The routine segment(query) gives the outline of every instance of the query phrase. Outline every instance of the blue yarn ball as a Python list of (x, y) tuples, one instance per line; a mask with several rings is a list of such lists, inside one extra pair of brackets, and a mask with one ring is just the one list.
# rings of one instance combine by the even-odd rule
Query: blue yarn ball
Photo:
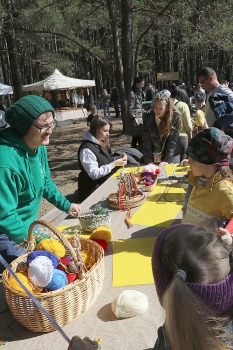
[(55, 267), (56, 269), (59, 263), (59, 258), (54, 254), (50, 252), (43, 250), (38, 250), (36, 251), (30, 252), (27, 257), (27, 263), (28, 267), (29, 265), (36, 257), (41, 256), (45, 256), (51, 259), (54, 269)]
[(48, 290), (52, 291), (65, 287), (68, 283), (68, 279), (67, 281), (66, 273), (63, 271), (56, 269), (54, 269), (52, 278), (49, 284), (45, 287), (47, 291)]

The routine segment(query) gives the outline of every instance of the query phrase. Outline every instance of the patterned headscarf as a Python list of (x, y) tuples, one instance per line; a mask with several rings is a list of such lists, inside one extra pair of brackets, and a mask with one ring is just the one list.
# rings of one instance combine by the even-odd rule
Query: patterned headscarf
[(205, 129), (200, 132), (191, 139), (187, 148), (186, 153), (192, 159), (204, 164), (210, 165), (225, 166), (229, 165), (229, 161), (233, 146), (233, 139), (222, 131), (216, 128), (212, 127), (213, 128)]

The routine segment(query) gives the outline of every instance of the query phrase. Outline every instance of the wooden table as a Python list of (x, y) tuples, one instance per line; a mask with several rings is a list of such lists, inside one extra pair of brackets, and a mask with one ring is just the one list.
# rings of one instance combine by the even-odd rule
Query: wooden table
[[(157, 337), (157, 328), (164, 322), (164, 313), (159, 303), (154, 284), (126, 286), (122, 287), (112, 287), (112, 259), (113, 249), (110, 243), (105, 259), (105, 276), (103, 289), (100, 296), (91, 308), (78, 319), (72, 322), (72, 324), (66, 327), (75, 329), (78, 334), (82, 336), (88, 336), (92, 338), (99, 336), (103, 339), (102, 345), (104, 350), (134, 349), (135, 350), (152, 349)], [(121, 291), (131, 289), (145, 293), (148, 297), (149, 303), (149, 307), (146, 313), (140, 316), (127, 319), (123, 319), (117, 320), (111, 310), (111, 302), (120, 295)], [(151, 227), (136, 225), (128, 229), (124, 221), (127, 212), (115, 210), (112, 213), (112, 221), (111, 228), (113, 232), (113, 240), (120, 239), (147, 237), (155, 236), (163, 229), (155, 226)], [(106, 199), (109, 194), (117, 190), (117, 179), (111, 177), (81, 204), (82, 212), (95, 208), (97, 204), (103, 207), (107, 207)], [(77, 219), (70, 219), (66, 218), (59, 224), (64, 225), (76, 225)], [(179, 223), (181, 217), (179, 213), (176, 219)], [(133, 208), (131, 213), (135, 213), (138, 208)], [(146, 192), (146, 197), (150, 194)]]
[[(144, 284), (120, 287), (112, 287), (112, 272), (113, 248), (110, 242), (105, 258), (105, 275), (103, 288), (101, 293), (91, 308), (78, 318), (63, 328), (69, 338), (75, 335), (82, 337), (89, 336), (92, 340), (96, 337), (102, 337), (102, 350), (146, 350), (153, 349), (157, 336), (157, 328), (164, 323), (164, 313), (159, 303), (154, 284)], [(37, 350), (41, 349), (52, 350), (67, 350), (67, 343), (58, 332), (54, 332), (47, 334), (36, 334), (31, 332), (19, 324), (13, 318), (4, 301), (2, 284), (0, 284), (1, 289), (0, 318), (0, 334), (3, 339), (11, 339), (15, 341), (5, 343), (4, 350)], [(149, 308), (144, 314), (132, 318), (124, 319), (117, 319), (111, 309), (111, 302), (118, 297), (122, 291), (130, 289), (140, 291), (148, 296)], [(113, 240), (142, 237), (154, 237), (161, 231), (161, 227), (151, 227), (136, 225), (128, 229), (124, 222), (126, 212), (113, 211), (111, 228), (113, 232)], [(83, 212), (92, 209), (97, 203), (104, 207), (106, 206), (106, 197), (111, 193), (117, 190), (117, 178), (109, 178), (106, 182), (81, 204)], [(77, 223), (77, 219), (70, 219), (62, 212), (54, 208), (53, 210), (41, 218), (51, 222), (56, 225), (64, 225), (72, 226)], [(132, 213), (136, 212), (138, 208), (133, 208)], [(179, 221), (180, 215), (177, 218)]]

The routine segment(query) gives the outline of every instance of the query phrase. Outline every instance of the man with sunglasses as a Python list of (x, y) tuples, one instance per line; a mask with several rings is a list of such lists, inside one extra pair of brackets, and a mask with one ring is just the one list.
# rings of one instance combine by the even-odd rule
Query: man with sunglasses
[[(219, 128), (220, 122), (219, 125), (216, 125), (216, 119), (222, 117), (223, 109), (222, 103), (224, 103), (233, 100), (233, 93), (231, 89), (219, 83), (216, 73), (213, 69), (209, 67), (205, 67), (199, 72), (198, 76), (198, 80), (204, 90), (208, 93), (206, 101), (205, 110), (205, 115), (208, 126), (209, 127), (215, 126)], [(221, 105), (221, 111), (217, 108)], [(228, 113), (227, 112), (224, 108), (224, 113)], [(221, 103), (218, 102), (221, 101)], [(227, 110), (227, 105), (226, 108)]]
[(61, 210), (74, 217), (78, 216), (80, 212), (80, 208), (77, 204), (69, 202), (58, 190), (55, 184), (50, 177), (50, 171), (48, 163), (46, 147), (49, 143), (50, 136), (55, 126), (54, 115), (54, 110), (50, 103), (40, 96), (29, 95), (20, 99), (11, 106), (6, 112), (6, 120), (10, 127), (0, 133), (0, 253), (5, 259), (9, 263), (17, 257), (24, 253), (26, 250), (18, 245), (27, 239), (29, 226), (37, 217), (40, 206), (41, 199), (44, 198)]

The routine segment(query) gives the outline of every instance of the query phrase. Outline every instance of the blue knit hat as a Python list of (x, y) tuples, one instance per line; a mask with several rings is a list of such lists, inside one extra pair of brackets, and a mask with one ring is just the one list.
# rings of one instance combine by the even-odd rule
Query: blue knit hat
[(5, 117), (11, 128), (15, 130), (22, 136), (26, 134), (31, 126), (38, 117), (42, 114), (48, 112), (52, 112), (54, 117), (54, 110), (50, 103), (45, 99), (39, 96), (33, 95), (29, 95), (23, 97), (16, 102), (7, 109)]
[(186, 153), (190, 158), (203, 164), (212, 165), (222, 166), (229, 165), (229, 161), (233, 146), (233, 139), (222, 131), (216, 128), (212, 127), (213, 128), (205, 129), (200, 132), (191, 139), (187, 148)]

